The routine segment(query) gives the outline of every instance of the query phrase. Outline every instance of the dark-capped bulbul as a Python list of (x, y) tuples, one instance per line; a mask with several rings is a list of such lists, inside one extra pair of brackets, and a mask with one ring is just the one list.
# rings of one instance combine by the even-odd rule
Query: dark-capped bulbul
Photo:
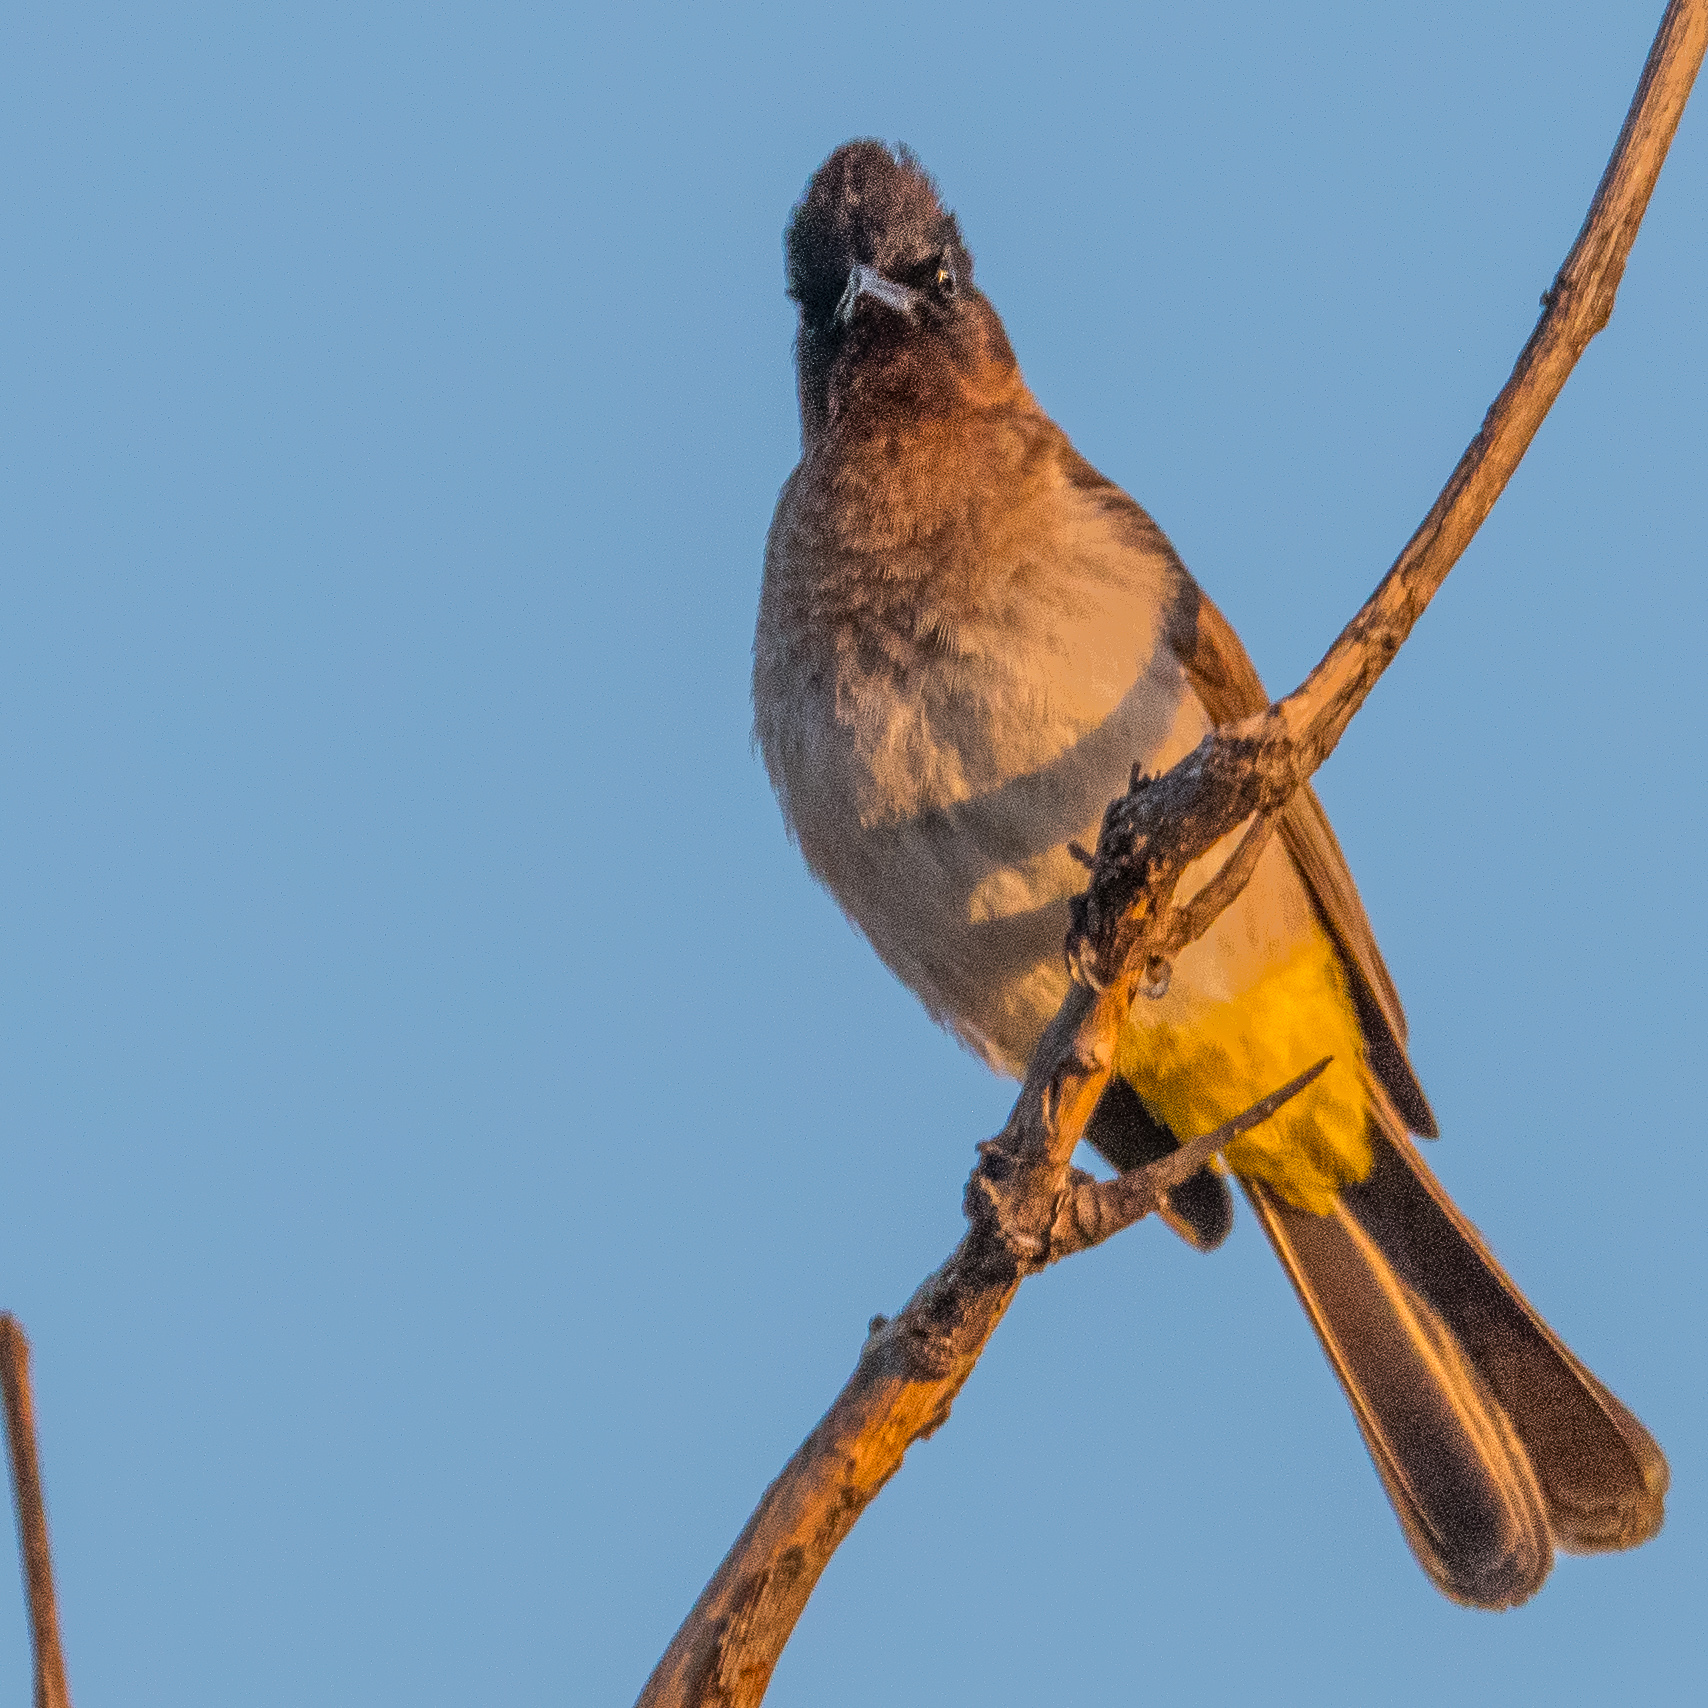
[[(861, 140), (837, 149), (812, 178), (785, 231), (787, 290), (797, 305), (801, 459), (781, 493), (768, 539), (754, 655), (755, 735), (790, 829), (813, 872), (927, 1010), (995, 1068), (1018, 1077), (1066, 991), (1069, 900), (1085, 883), (1069, 842), (1089, 843), (1133, 766), (1165, 771), (1215, 727), (1264, 708), (1269, 699), (1240, 641), (1143, 509), (1081, 457), (1028, 391), (996, 310), (979, 290), (957, 221), (912, 153)], [(1325, 1055), (1331, 1067), (1280, 1113), (1227, 1148), (1224, 1157), (1310, 1315), (1418, 1562), (1450, 1598), (1491, 1609), (1521, 1603), (1543, 1583), (1555, 1552), (1630, 1548), (1659, 1530), (1669, 1472), (1645, 1428), (1569, 1351), (1526, 1301), (1419, 1157), (1411, 1135), (1434, 1136), (1434, 1117), (1408, 1060), (1403, 1009), (1326, 815), (1308, 787), (1295, 796), (1245, 892), (1177, 960), (1164, 996), (1135, 1001), (1088, 1138), (1117, 1169), (1149, 1161), (1244, 1109)], [(1203, 1249), (1221, 1242), (1234, 1212), (1224, 1173), (1204, 1169), (1170, 1198), (1169, 1224)], [(1228, 857), (1231, 837), (1182, 880), (1189, 895)]]

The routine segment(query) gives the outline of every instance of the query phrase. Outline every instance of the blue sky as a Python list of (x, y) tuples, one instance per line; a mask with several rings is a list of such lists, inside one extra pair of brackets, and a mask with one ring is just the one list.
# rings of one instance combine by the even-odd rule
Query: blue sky
[[(1011, 1092), (933, 1028), (799, 868), (748, 742), (748, 652), (765, 522), (797, 449), (781, 225), (815, 164), (851, 134), (908, 140), (940, 179), (1036, 392), (1090, 458), (1152, 510), (1279, 689), (1312, 664), (1412, 531), (1504, 378), (1589, 203), (1661, 5), (901, 7), (56, 7), (12, 18), (0, 64), (0, 565), (0, 1181), (0, 1299), (31, 1331), (73, 1691), (84, 1705), (628, 1701), (755, 1500), (848, 1373), (870, 1314), (893, 1310), (958, 1237), (961, 1181)], [(1616, 308), (1500, 505), (1320, 779), (1410, 1013), (1416, 1061), (1446, 1134), (1429, 1158), (1555, 1327), (1655, 1430), (1675, 1472), (1667, 1531), (1634, 1556), (1562, 1563), (1536, 1603), (1498, 1618), (1449, 1607), (1413, 1567), (1333, 1381), (1249, 1217), (1210, 1259), (1148, 1225), (1029, 1284), (941, 1433), (916, 1451), (831, 1565), (776, 1675), (775, 1704), (1051, 1702), (1185, 1693), (1201, 1703), (1674, 1702), (1699, 1691), (1705, 1519), (1702, 775), (1708, 440), (1708, 128), (1698, 95), (1662, 179)], [(26, 1679), (22, 1596), (0, 1592), (0, 1679)]]

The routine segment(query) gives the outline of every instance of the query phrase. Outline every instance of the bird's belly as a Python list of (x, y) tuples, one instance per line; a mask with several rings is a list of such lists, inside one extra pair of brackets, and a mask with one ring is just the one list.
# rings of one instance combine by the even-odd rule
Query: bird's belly
[[(1064, 951), (1072, 898), (1087, 880), (1068, 843), (1094, 844), (1105, 805), (1125, 790), (1133, 763), (1158, 773), (1192, 750), (1210, 723), (1168, 647), (1155, 644), (1148, 658), (1091, 716), (1064, 716), (1036, 691), (1041, 669), (985, 669), (976, 695), (954, 693), (952, 667), (921, 668), (908, 694), (861, 692), (859, 683), (797, 700), (798, 716), (773, 731), (766, 746), (804, 854), (892, 971), (991, 1066), (1019, 1077), (1069, 985)], [(1370, 1099), (1359, 1028), (1333, 946), (1284, 847), (1272, 840), (1244, 893), (1177, 960), (1167, 995), (1138, 1001), (1121, 1041), (1119, 1067), (1148, 1105), (1183, 1139), (1214, 1129), (1327, 1054), (1333, 1065), (1282, 1113), (1228, 1149), (1229, 1165), (1303, 1206), (1322, 1210), (1342, 1183), (1368, 1173)], [(1182, 901), (1231, 853), (1238, 831), (1187, 872)]]
[[(1084, 888), (1087, 873), (1068, 845), (1094, 846), (1104, 807), (1125, 790), (1135, 760), (1151, 769), (1164, 768), (1193, 747), (1208, 725), (1194, 697), (1183, 693), (1171, 659), (1135, 681), (1093, 728), (1064, 728), (1051, 756), (993, 786), (858, 826), (850, 847), (813, 859), (842, 903), (895, 973), (918, 992), (932, 1011), (995, 1067), (1018, 1076), (1068, 988), (1064, 948), (1070, 921), (1069, 900)], [(798, 817), (804, 848), (810, 831)]]

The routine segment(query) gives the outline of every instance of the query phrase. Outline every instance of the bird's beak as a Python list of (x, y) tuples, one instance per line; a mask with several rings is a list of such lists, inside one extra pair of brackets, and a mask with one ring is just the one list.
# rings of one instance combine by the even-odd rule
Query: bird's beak
[(847, 285), (835, 312), (836, 322), (845, 326), (850, 322), (861, 297), (868, 296), (911, 321), (914, 315), (919, 294), (907, 286), (895, 282), (872, 267), (863, 263), (856, 263), (849, 274)]

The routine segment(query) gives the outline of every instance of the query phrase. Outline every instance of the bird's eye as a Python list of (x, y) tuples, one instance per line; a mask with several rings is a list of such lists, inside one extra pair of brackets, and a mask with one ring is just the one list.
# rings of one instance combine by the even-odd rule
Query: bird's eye
[(934, 289), (944, 298), (952, 297), (956, 291), (958, 282), (954, 268), (947, 258), (940, 260), (937, 266), (934, 279)]

